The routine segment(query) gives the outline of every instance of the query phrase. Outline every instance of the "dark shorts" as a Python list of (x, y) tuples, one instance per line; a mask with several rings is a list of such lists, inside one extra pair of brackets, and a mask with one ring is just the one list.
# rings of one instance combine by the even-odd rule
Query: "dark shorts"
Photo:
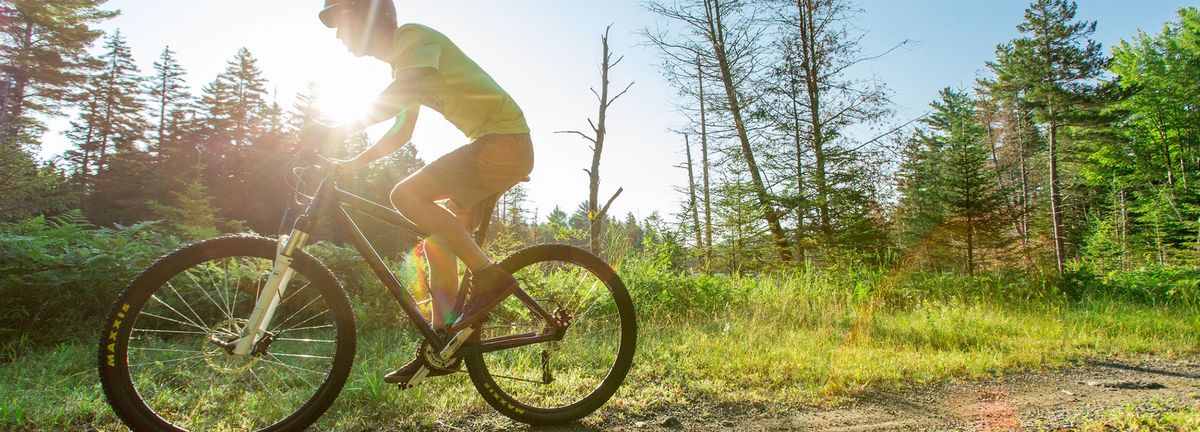
[(503, 134), (501, 135), (486, 135), (437, 159), (420, 170), (426, 173), (446, 188), (452, 201), (459, 209), (469, 212), (475, 210), (479, 203), (494, 196), (501, 194), (521, 181), (526, 181), (534, 165), (532, 142), (529, 134)]

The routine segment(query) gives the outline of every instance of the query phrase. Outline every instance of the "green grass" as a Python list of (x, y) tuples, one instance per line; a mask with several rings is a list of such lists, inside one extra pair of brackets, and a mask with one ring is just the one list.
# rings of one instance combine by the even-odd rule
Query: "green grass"
[[(634, 271), (623, 274), (639, 304), (640, 340), (635, 366), (621, 392), (597, 415), (584, 420), (589, 423), (690, 400), (833, 403), (872, 389), (890, 388), (960, 377), (988, 377), (1034, 368), (1053, 367), (1090, 357), (1154, 355), (1167, 357), (1200, 354), (1200, 316), (1193, 305), (1169, 303), (1153, 305), (1097, 295), (1071, 301), (1042, 286), (1019, 278), (922, 275), (890, 275), (868, 272), (814, 272), (765, 277), (716, 277), (692, 278)], [(397, 430), (439, 422), (454, 422), (466, 415), (496, 416), (476, 394), (465, 373), (429, 381), (414, 391), (401, 391), (380, 381), (382, 374), (410, 360), (413, 336), (411, 330), (383, 330), (377, 324), (360, 327), (358, 356), (349, 384), (317, 427), (334, 430)], [(93, 368), (95, 348), (90, 340), (39, 348), (23, 347), (15, 361), (0, 366), (0, 430), (118, 429), (119, 424), (103, 400)]]
[(1115, 432), (1119, 431), (1170, 432), (1179, 432), (1200, 430), (1200, 412), (1193, 408), (1169, 401), (1155, 400), (1136, 405), (1128, 405), (1103, 411), (1089, 418), (1079, 421), (1076, 430), (1083, 432)]

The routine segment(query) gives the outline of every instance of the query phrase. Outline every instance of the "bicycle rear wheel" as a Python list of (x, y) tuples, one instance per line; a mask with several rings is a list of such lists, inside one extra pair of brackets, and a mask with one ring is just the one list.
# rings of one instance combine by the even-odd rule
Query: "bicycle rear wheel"
[(298, 252), (292, 266), (295, 274), (283, 290), (267, 336), (255, 346), (252, 355), (233, 355), (229, 343), (239, 336), (271, 271), (276, 249), (276, 240), (249, 236), (225, 236), (189, 245), (160, 259), (136, 278), (119, 298), (100, 338), (99, 373), (108, 402), (123, 421), (134, 430), (172, 431), (191, 430), (243, 430), (296, 431), (305, 429), (327, 409), (346, 382), (354, 356), (355, 342), (354, 319), (346, 296), (328, 269), (306, 253)]
[[(598, 257), (581, 249), (565, 245), (539, 245), (519, 251), (499, 264), (518, 279), (522, 288), (546, 311), (561, 317), (570, 317), (563, 339), (484, 353), (468, 352), (465, 359), (472, 382), (487, 402), (501, 413), (515, 420), (536, 425), (565, 423), (587, 416), (603, 405), (617, 391), (631, 367), (636, 345), (636, 320), (633, 305), (624, 285), (613, 269)], [(507, 336), (542, 332), (547, 324), (513, 295), (499, 305), (481, 327), (481, 344)]]

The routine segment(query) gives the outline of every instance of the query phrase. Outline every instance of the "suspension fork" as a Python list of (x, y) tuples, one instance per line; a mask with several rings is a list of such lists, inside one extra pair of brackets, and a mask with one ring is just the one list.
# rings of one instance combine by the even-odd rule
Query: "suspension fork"
[(255, 307), (252, 312), (233, 351), (234, 355), (247, 355), (252, 352), (256, 343), (266, 334), (274, 314), (285, 292), (286, 287), (295, 271), (291, 268), (294, 253), (302, 248), (309, 237), (308, 233), (294, 228), (289, 235), (282, 236), (278, 241), (276, 255), (271, 273), (255, 303)]

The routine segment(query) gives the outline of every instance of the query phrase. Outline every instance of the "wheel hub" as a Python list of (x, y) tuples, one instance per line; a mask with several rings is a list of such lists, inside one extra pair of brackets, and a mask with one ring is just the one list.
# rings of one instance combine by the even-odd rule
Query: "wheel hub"
[(202, 343), (201, 350), (205, 363), (214, 371), (224, 374), (236, 374), (244, 372), (258, 362), (273, 339), (272, 335), (264, 336), (255, 347), (251, 355), (235, 355), (233, 351), (244, 327), (248, 324), (246, 319), (233, 318), (223, 321), (212, 327), (207, 333), (205, 339)]

